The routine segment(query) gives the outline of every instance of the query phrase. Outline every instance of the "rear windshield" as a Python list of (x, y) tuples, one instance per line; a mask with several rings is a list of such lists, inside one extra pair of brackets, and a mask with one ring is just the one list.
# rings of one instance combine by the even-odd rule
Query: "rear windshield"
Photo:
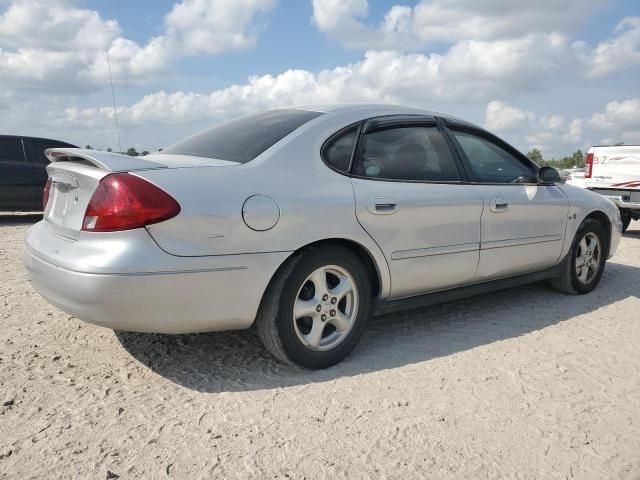
[(175, 154), (204, 157), (245, 163), (250, 161), (302, 125), (322, 114), (318, 112), (290, 109), (265, 111), (244, 116), (215, 126), (170, 146), (158, 153), (165, 154)]

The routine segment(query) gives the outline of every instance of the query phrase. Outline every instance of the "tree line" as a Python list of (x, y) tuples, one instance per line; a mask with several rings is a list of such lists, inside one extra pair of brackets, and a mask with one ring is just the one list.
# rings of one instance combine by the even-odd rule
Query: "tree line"
[(544, 159), (540, 149), (534, 148), (527, 153), (527, 157), (540, 166), (549, 166), (558, 169), (563, 169), (580, 168), (585, 166), (585, 157), (582, 151), (579, 149), (570, 155), (557, 159), (554, 158), (550, 159)]
[[(141, 151), (143, 152), (138, 152), (134, 147), (130, 147), (124, 152), (115, 152), (118, 153), (125, 154), (131, 156), (141, 156), (148, 155), (150, 152), (146, 150)], [(90, 145), (85, 145), (85, 149), (95, 149)], [(108, 152), (113, 152), (112, 147), (111, 149), (110, 147), (105, 150)], [(97, 150), (102, 150), (99, 148), (94, 148)]]

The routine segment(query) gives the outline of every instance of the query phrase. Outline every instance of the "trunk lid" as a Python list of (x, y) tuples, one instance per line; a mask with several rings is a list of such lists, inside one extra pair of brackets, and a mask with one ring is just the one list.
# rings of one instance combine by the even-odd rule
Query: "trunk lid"
[(219, 167), (239, 165), (235, 162), (205, 158), (166, 154), (154, 154), (143, 157), (132, 157), (115, 153), (92, 150), (69, 148), (51, 148), (44, 152), (51, 162), (46, 168), (51, 182), (49, 200), (44, 212), (44, 220), (53, 231), (62, 236), (71, 239), (77, 239), (80, 234), (86, 209), (101, 179), (112, 173), (163, 169), (205, 167)]

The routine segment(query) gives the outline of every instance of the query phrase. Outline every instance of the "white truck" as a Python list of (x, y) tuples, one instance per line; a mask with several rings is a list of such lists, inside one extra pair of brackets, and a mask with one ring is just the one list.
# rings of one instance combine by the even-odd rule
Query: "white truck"
[(573, 173), (566, 183), (586, 188), (605, 196), (615, 203), (620, 210), (623, 226), (623, 232), (627, 229), (631, 221), (640, 219), (640, 145), (624, 145), (620, 146), (594, 146), (588, 150), (585, 161), (586, 166), (584, 174), (580, 173)]

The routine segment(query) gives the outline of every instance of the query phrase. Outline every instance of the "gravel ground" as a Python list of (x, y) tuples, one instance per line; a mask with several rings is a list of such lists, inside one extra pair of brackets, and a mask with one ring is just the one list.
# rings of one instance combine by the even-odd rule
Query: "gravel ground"
[(88, 325), (51, 307), (32, 290), (20, 260), (21, 243), (31, 217), (17, 216), (0, 218), (0, 479), (56, 478), (388, 478), (640, 478), (640, 223), (636, 221), (607, 268), (599, 288), (582, 297), (563, 296), (542, 285), (533, 285), (373, 320), (357, 351), (343, 363), (326, 371), (308, 372), (281, 365), (267, 355), (253, 331), (175, 336), (121, 333)]

